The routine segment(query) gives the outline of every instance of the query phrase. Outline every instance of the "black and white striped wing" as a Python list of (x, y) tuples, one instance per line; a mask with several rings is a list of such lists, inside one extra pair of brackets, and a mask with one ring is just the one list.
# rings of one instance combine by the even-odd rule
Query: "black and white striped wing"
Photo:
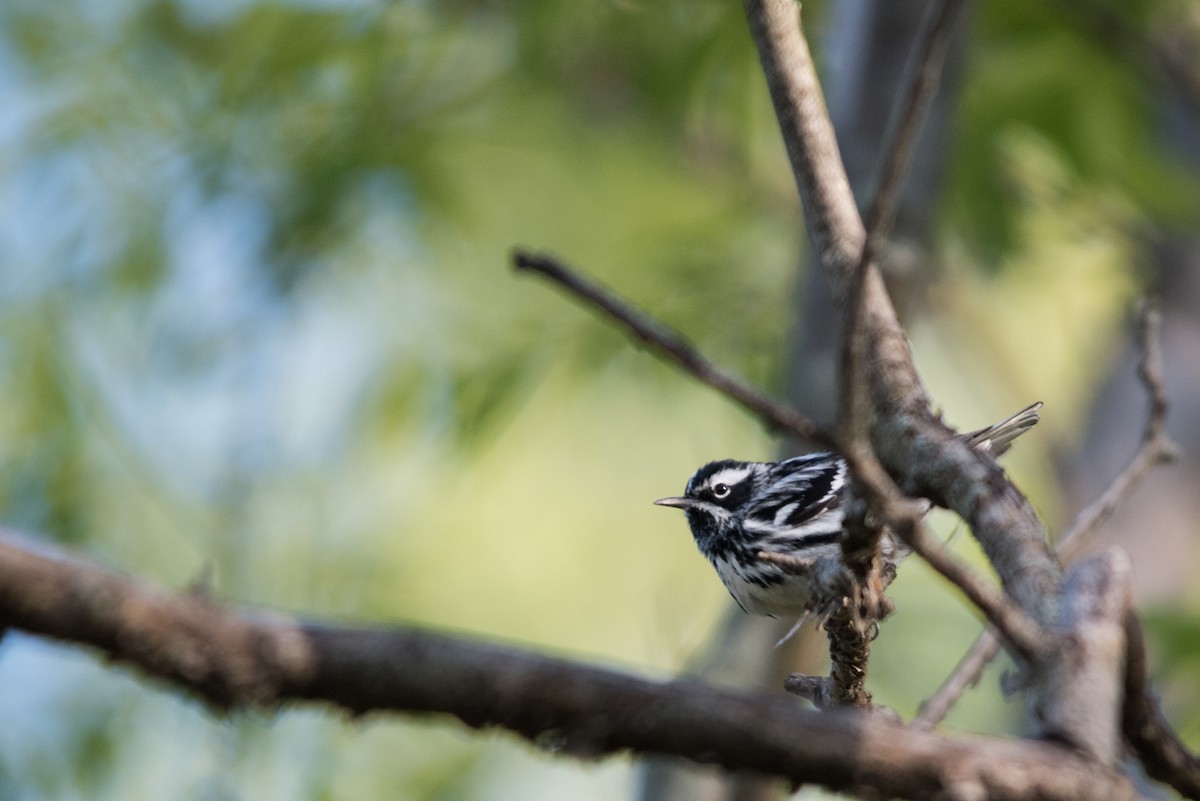
[(837, 542), (841, 534), (843, 513), (840, 507), (846, 476), (846, 466), (843, 460), (828, 452), (792, 458), (774, 465), (768, 481), (746, 514), (743, 525), (749, 538), (758, 541), (759, 549), (781, 553), (803, 558), (807, 551), (822, 550)]

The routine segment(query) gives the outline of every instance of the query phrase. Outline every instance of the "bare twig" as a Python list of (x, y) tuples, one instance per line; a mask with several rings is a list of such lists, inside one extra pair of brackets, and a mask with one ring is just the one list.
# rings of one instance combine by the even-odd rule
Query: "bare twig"
[(876, 186), (866, 217), (864, 243), (850, 278), (850, 288), (845, 306), (841, 365), (839, 375), (839, 438), (844, 447), (854, 447), (866, 442), (870, 410), (867, 406), (866, 377), (862, 367), (867, 347), (866, 329), (858, 323), (863, 314), (864, 290), (867, 271), (872, 269), (876, 257), (893, 224), (899, 191), (929, 105), (936, 91), (954, 23), (962, 6), (961, 0), (937, 0), (927, 10), (907, 65), (903, 91), (897, 99), (884, 143)]
[(830, 444), (830, 437), (794, 408), (773, 399), (769, 395), (704, 357), (694, 346), (678, 333), (551, 256), (516, 250), (513, 255), (513, 267), (540, 275), (552, 281), (580, 300), (602, 312), (667, 361), (675, 364), (698, 380), (737, 402), (773, 429), (816, 442)]
[(964, 563), (955, 559), (928, 533), (923, 525), (915, 524), (902, 538), (939, 573), (960, 589), (984, 614), (992, 625), (1002, 632), (1017, 654), (1031, 662), (1043, 656), (1047, 645), (1047, 637), (1041, 626), (1011, 601), (1004, 592), (990, 583)]
[[(862, 226), (853, 203), (803, 36), (799, 32), (795, 5), (788, 0), (747, 0), (747, 11), (782, 123), (791, 126), (785, 133), (798, 182), (805, 197), (811, 229), (831, 275), (845, 274), (861, 254)], [(702, 358), (685, 340), (552, 259), (518, 252), (515, 264), (551, 278), (580, 298), (599, 307), (639, 338), (704, 382), (731, 396), (774, 426), (828, 444), (834, 444), (807, 420), (797, 420), (769, 399)], [(927, 414), (924, 392), (912, 366), (907, 344), (878, 275), (868, 273), (863, 286), (864, 309), (869, 313), (862, 323), (871, 331), (873, 382), (886, 375), (893, 416), (897, 401), (925, 425), (933, 426), (943, 443), (955, 435)], [(1010, 573), (1014, 587), (1030, 586), (1025, 597), (1034, 605), (1042, 601), (1046, 583), (1038, 579), (1029, 559), (1021, 557), (1021, 568)], [(892, 484), (879, 462), (864, 455), (848, 454), (860, 474), (873, 465), (874, 485)], [(1027, 654), (1034, 638), (1015, 622), (1016, 647)], [(1005, 502), (1020, 498), (1010, 486), (979, 477), (981, 485), (1008, 487), (997, 496)], [(1015, 548), (1010, 527), (1005, 527), (1005, 539), (990, 555), (1006, 555)], [(973, 496), (961, 502), (977, 509), (983, 505)], [(984, 613), (1005, 620), (1006, 616), (994, 607)], [(967, 590), (971, 598), (986, 598), (982, 592)], [(1040, 532), (1031, 510), (1027, 511), (1035, 529)], [(1028, 538), (1040, 545), (1042, 536)], [(792, 61), (803, 60), (800, 70)]]
[(1146, 389), (1149, 400), (1149, 408), (1141, 445), (1131, 460), (1099, 497), (1086, 507), (1075, 519), (1059, 539), (1057, 546), (1065, 561), (1074, 556), (1080, 545), (1106, 521), (1120, 504), (1140, 486), (1155, 465), (1175, 459), (1178, 449), (1166, 433), (1165, 427), (1169, 406), (1163, 375), (1161, 347), (1161, 315), (1153, 302), (1147, 301), (1144, 305), (1140, 322), (1140, 343), (1142, 354), (1138, 367), (1138, 377)]
[(1000, 641), (995, 628), (989, 625), (975, 641), (936, 692), (921, 704), (918, 713), (909, 726), (918, 730), (930, 730), (943, 720), (966, 691), (977, 684), (984, 671), (1000, 651)]
[(287, 616), (235, 609), (193, 594), (168, 592), (8, 535), (0, 538), (0, 619), (24, 631), (95, 647), (111, 659), (135, 666), (222, 707), (268, 707), (294, 701), (321, 702), (359, 714), (375, 711), (452, 715), (473, 728), (501, 726), (547, 749), (590, 758), (622, 751), (668, 755), (840, 789), (859, 787), (912, 799), (963, 798), (1015, 801), (1137, 798), (1127, 779), (1058, 746), (984, 738), (958, 740), (927, 733), (898, 734), (895, 726), (871, 716), (810, 712), (779, 696), (730, 691), (684, 681), (658, 682), (502, 646), (402, 627), (360, 629), (303, 622)]
[[(867, 465), (878, 466), (869, 438), (870, 418), (868, 376), (863, 368), (868, 348), (868, 329), (859, 323), (864, 314), (866, 279), (877, 254), (892, 225), (902, 179), (908, 168), (920, 126), (937, 86), (955, 14), (962, 0), (939, 0), (928, 9), (911, 53), (902, 91), (894, 107), (874, 193), (867, 214), (863, 247), (851, 275), (844, 310), (839, 387), (837, 438), (842, 452), (848, 454), (852, 477), (859, 482), (859, 472)], [(886, 527), (884, 521), (868, 513), (871, 503), (848, 505), (841, 544), (852, 585), (853, 610), (846, 611), (854, 624), (828, 628), (831, 647), (832, 675), (840, 694), (862, 699), (869, 649), (864, 623), (872, 623), (879, 616), (882, 589), (874, 591), (881, 583), (876, 576), (881, 568), (878, 546)]]
[(901, 184), (908, 169), (927, 110), (937, 90), (954, 25), (964, 4), (962, 0), (936, 0), (927, 10), (907, 64), (903, 90), (895, 106), (882, 150), (883, 156), (871, 202), (865, 220), (866, 236), (858, 267), (859, 271), (874, 261), (893, 224)]
[[(906, 493), (924, 496), (959, 513), (971, 528), (1008, 592), (1023, 611), (1022, 617), (1006, 616), (1006, 606), (971, 584), (972, 599), (1009, 632), (1017, 647), (1035, 653), (1041, 627), (1057, 624), (1062, 594), (1062, 571), (1046, 545), (1044, 530), (1028, 501), (990, 459), (974, 451), (930, 412), (930, 401), (914, 366), (909, 345), (877, 271), (867, 270), (863, 277), (860, 325), (866, 330), (868, 385), (875, 414), (870, 439), (882, 465), (899, 479), (899, 485)], [(860, 260), (865, 233), (851, 194), (808, 49), (799, 29), (798, 7), (793, 0), (743, 0), (749, 24), (760, 57), (800, 195), (811, 240), (831, 281), (844, 294), (852, 269)], [(1044, 677), (1055, 674), (1066, 655), (1042, 648), (1032, 688), (1040, 710), (1053, 715), (1055, 706), (1042, 695), (1049, 689)], [(1047, 730), (1075, 746), (1087, 748), (1089, 733), (1072, 729), (1070, 719), (1046, 720)], [(688, 363), (687, 350), (672, 357), (682, 364)], [(814, 432), (800, 424), (800, 435), (811, 439)], [(774, 417), (771, 425), (797, 432)], [(621, 322), (640, 336), (639, 330), (626, 319)], [(726, 382), (705, 380), (719, 388)]]
[[(1163, 376), (1160, 329), (1162, 317), (1152, 302), (1145, 302), (1141, 316), (1139, 338), (1142, 354), (1137, 373), (1146, 389), (1150, 403), (1141, 444), (1131, 460), (1099, 497), (1082, 510), (1057, 542), (1057, 551), (1065, 562), (1076, 556), (1080, 547), (1130, 494), (1144, 481), (1153, 466), (1175, 457), (1176, 447), (1164, 431), (1169, 406)], [(999, 651), (995, 630), (989, 628), (980, 635), (941, 686), (922, 706), (912, 725), (918, 728), (931, 728), (941, 722), (966, 689), (976, 684), (983, 671)]]
[[(550, 278), (584, 301), (599, 308), (630, 330), (638, 339), (651, 345), (662, 355), (705, 383), (735, 399), (767, 421), (798, 435), (818, 440), (824, 436), (806, 419), (796, 413), (798, 420), (790, 417), (793, 412), (705, 359), (682, 337), (554, 259), (517, 252), (514, 258), (516, 265)], [(1003, 594), (951, 560), (939, 550), (919, 540), (915, 549), (946, 577), (960, 586), (970, 599), (979, 604), (989, 620), (1000, 620), (1018, 653), (1027, 656), (1035, 653), (1039, 635), (1034, 624), (1003, 598)], [(904, 528), (904, 521), (911, 511), (901, 511), (901, 496), (883, 467), (874, 458), (864, 458), (855, 468), (864, 482), (892, 499), (883, 505), (886, 519), (899, 528)]]
[(798, 673), (793, 673), (786, 678), (784, 684), (785, 691), (809, 700), (817, 709), (824, 710), (836, 705), (834, 689), (834, 679), (830, 676), (815, 676)]

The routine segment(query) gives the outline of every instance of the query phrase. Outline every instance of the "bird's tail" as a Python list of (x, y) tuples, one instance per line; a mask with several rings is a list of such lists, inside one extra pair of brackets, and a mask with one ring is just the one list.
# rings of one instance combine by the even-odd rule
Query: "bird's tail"
[(1000, 422), (982, 429), (962, 435), (964, 440), (973, 447), (995, 458), (1006, 452), (1012, 441), (1038, 423), (1040, 419), (1039, 412), (1043, 402), (1037, 402), (1023, 409), (1012, 416)]

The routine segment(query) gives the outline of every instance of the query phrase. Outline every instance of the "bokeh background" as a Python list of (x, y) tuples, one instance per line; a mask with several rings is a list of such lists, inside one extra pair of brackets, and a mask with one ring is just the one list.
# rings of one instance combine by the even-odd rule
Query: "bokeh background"
[[(515, 244), (555, 251), (685, 332), (716, 359), (778, 392), (828, 384), (827, 363), (796, 364), (808, 287), (798, 203), (739, 4), (714, 0), (469, 2), (10, 0), (0, 5), (0, 507), (3, 522), (163, 585), (184, 588), (208, 572), (219, 598), (339, 621), (420, 623), (665, 678), (697, 664), (733, 605), (692, 544), (681, 517), (649, 501), (678, 491), (696, 466), (714, 457), (771, 458), (781, 447), (742, 412), (654, 360), (547, 286), (512, 275), (507, 258)], [(1006, 462), (1055, 533), (1118, 471), (1136, 444), (1145, 411), (1130, 352), (1136, 303), (1147, 291), (1163, 293), (1174, 432), (1192, 455), (1161, 472), (1104, 534), (1134, 550), (1164, 707), (1194, 747), (1200, 744), (1200, 513), (1196, 491), (1200, 422), (1199, 106), (1146, 55), (1192, 46), (1200, 19), (1195, 2), (1121, 3), (1115, 34), (1107, 4), (978, 3), (963, 22), (940, 117), (918, 247), (889, 254), (919, 364), (951, 422), (978, 428), (1040, 398), (1045, 419)], [(197, 702), (78, 650), (10, 632), (0, 647), (0, 799), (588, 799), (633, 797), (642, 791), (634, 760), (565, 761), (501, 733), (474, 733), (449, 720), (377, 716), (353, 720), (317, 707), (215, 716)], [(957, 595), (913, 559), (893, 587), (898, 609), (876, 644), (871, 684), (877, 700), (910, 717), (981, 628)], [(864, 3), (809, 0), (805, 18), (831, 87), (864, 61), (835, 32)], [(950, 725), (988, 733), (1020, 730), (1023, 710), (997, 690), (998, 665), (952, 715)], [(945, 515), (935, 522), (963, 556), (983, 564), (968, 534)]]

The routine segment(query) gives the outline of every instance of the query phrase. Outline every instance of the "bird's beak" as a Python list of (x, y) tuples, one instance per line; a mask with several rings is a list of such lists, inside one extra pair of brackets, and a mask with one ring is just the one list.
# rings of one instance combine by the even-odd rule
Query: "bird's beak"
[(682, 509), (686, 509), (694, 507), (699, 503), (697, 500), (685, 497), (666, 497), (654, 501), (655, 505), (674, 507)]

